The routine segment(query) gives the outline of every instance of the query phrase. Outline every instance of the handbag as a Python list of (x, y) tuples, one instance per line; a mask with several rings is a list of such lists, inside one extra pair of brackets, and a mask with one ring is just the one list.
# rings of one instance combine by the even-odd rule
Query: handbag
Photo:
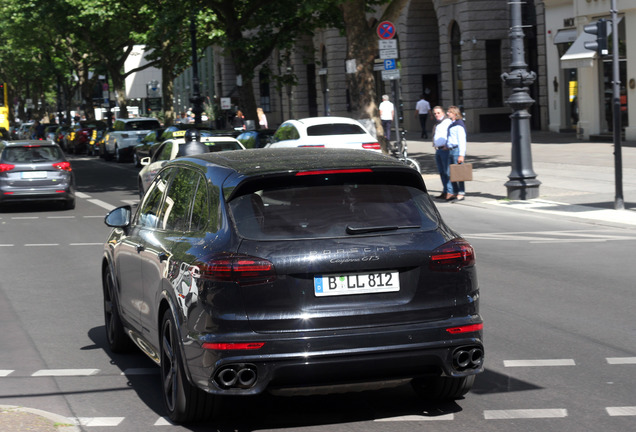
[(455, 182), (472, 181), (473, 179), (472, 167), (472, 163), (465, 163), (461, 164), (450, 164), (450, 178), (451, 182)]

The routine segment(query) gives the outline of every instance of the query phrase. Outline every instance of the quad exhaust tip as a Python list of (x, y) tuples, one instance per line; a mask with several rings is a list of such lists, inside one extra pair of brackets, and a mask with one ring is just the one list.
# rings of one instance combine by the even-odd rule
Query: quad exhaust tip
[(253, 387), (257, 380), (257, 370), (254, 365), (238, 364), (233, 365), (228, 365), (223, 367), (215, 374), (214, 381), (217, 385), (223, 389), (247, 389)]
[(478, 346), (472, 346), (470, 347), (462, 347), (455, 350), (453, 354), (453, 367), (458, 371), (463, 371), (471, 369), (477, 369), (482, 366), (484, 358), (483, 349)]

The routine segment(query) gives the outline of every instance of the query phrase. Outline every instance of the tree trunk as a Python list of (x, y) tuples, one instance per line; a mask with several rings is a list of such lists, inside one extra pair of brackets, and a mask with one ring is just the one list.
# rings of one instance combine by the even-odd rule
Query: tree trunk
[[(387, 145), (379, 116), (378, 99), (375, 89), (374, 63), (378, 52), (378, 46), (377, 25), (384, 20), (395, 21), (409, 0), (392, 0), (388, 5), (379, 21), (373, 18), (367, 20), (366, 12), (368, 4), (366, 0), (347, 0), (340, 6), (343, 14), (347, 44), (347, 60), (355, 60), (355, 73), (349, 75), (347, 80), (349, 86), (352, 108), (359, 118), (371, 119), (375, 125), (378, 138), (385, 152)], [(393, 101), (397, 108), (400, 101)]]

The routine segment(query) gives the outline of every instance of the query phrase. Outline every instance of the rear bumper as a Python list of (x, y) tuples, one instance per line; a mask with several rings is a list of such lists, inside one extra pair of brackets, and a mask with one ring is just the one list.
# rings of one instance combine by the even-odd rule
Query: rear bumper
[[(459, 377), (477, 374), (483, 371), (484, 350), (481, 331), (458, 335), (452, 335), (444, 330), (452, 326), (480, 323), (480, 318), (474, 317), (459, 324), (457, 320), (440, 327), (401, 326), (383, 331), (351, 332), (347, 334), (337, 331), (319, 335), (288, 336), (279, 335), (277, 339), (266, 340), (260, 335), (254, 335), (251, 341), (266, 342), (262, 349), (255, 350), (218, 351), (200, 348), (203, 341), (194, 341), (185, 347), (186, 357), (192, 380), (199, 387), (213, 394), (240, 395), (258, 394), (266, 390), (316, 388), (365, 383), (374, 383), (408, 379), (425, 376), (446, 376)], [(228, 385), (227, 379), (245, 371), (244, 375), (253, 379), (253, 383), (238, 380), (236, 384)], [(466, 366), (458, 366), (458, 356), (464, 360), (470, 351), (474, 357), (474, 361)]]
[(67, 186), (60, 185), (56, 187), (38, 188), (9, 188), (7, 187), (0, 189), (0, 203), (12, 202), (35, 201), (67, 201), (75, 199), (75, 194), (73, 189)]

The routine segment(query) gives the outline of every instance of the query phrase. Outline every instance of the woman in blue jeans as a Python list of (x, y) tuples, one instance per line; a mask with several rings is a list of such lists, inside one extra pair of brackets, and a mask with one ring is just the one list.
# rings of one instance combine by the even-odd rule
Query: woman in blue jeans
[[(466, 129), (460, 109), (456, 106), (450, 106), (447, 111), (447, 116), (453, 121), (448, 128), (448, 133), (447, 146), (449, 149), (449, 154), (450, 164), (463, 164), (466, 152)], [(465, 187), (464, 182), (452, 182), (448, 190), (451, 194), (446, 200), (454, 200), (460, 201), (465, 199)]]

